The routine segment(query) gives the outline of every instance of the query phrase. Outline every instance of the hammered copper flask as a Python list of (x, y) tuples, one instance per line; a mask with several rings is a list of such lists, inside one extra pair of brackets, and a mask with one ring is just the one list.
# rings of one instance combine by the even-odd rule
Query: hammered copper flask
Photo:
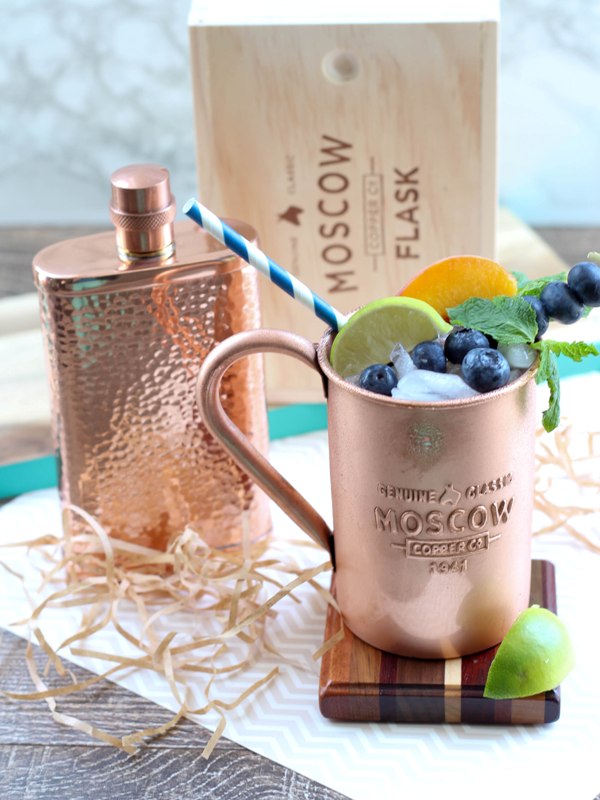
[[(117, 232), (100, 233), (53, 245), (34, 256), (34, 275), (40, 298), (42, 323), (53, 402), (53, 416), (61, 498), (65, 505), (74, 504), (94, 516), (110, 535), (161, 550), (188, 525), (197, 530), (209, 545), (219, 547), (239, 543), (245, 531), (255, 540), (270, 530), (268, 501), (247, 475), (220, 447), (201, 422), (193, 393), (199, 367), (214, 346), (234, 333), (259, 327), (260, 319), (256, 272), (188, 220), (174, 223), (175, 209), (167, 169), (153, 165), (135, 165), (118, 170), (112, 177), (111, 216)], [(262, 360), (258, 357), (234, 366), (222, 384), (222, 399), (229, 415), (260, 451), (266, 451), (268, 442)], [(233, 226), (252, 241), (257, 235), (247, 224), (233, 221)], [(76, 531), (82, 520), (73, 514), (69, 526)]]

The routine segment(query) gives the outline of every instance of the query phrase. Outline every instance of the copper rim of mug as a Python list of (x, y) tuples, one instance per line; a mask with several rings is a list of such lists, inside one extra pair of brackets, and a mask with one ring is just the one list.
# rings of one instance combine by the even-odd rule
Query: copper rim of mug
[(367, 391), (341, 377), (332, 367), (329, 360), (329, 354), (335, 333), (330, 327), (325, 332), (316, 346), (318, 360), (321, 368), (327, 379), (346, 391), (382, 405), (408, 408), (449, 409), (475, 406), (516, 391), (530, 381), (534, 377), (539, 365), (539, 355), (529, 368), (514, 380), (499, 388), (474, 397), (439, 401), (413, 401), (401, 400)]

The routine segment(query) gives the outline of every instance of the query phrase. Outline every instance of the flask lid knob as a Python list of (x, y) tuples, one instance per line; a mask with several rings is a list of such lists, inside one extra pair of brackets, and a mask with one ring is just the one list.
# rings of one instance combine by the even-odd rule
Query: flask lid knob
[(117, 246), (120, 259), (129, 262), (147, 258), (167, 258), (173, 254), (175, 248), (173, 222), (176, 212), (175, 199), (171, 193), (168, 170), (160, 165), (150, 164), (139, 164), (122, 167), (111, 175), (111, 192), (110, 215), (116, 229)]

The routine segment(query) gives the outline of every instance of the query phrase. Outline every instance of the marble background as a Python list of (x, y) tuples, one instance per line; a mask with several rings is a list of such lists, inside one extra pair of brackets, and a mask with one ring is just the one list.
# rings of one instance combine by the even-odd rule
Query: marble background
[[(107, 176), (117, 167), (135, 161), (157, 161), (170, 168), (174, 188), (180, 201), (195, 192), (194, 139), (187, 39), (187, 0), (0, 0), (0, 225), (84, 222), (107, 223)], [(600, 54), (595, 35), (600, 28), (600, 1), (594, 0), (502, 0), (499, 126), (499, 172), (501, 201), (531, 224), (594, 225), (600, 220), (600, 121), (599, 88)]]

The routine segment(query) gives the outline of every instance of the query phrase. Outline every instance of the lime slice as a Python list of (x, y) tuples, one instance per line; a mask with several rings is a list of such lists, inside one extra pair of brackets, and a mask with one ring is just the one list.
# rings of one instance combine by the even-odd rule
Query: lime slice
[(574, 651), (567, 629), (559, 618), (549, 610), (535, 605), (522, 612), (510, 628), (500, 645), (490, 667), (484, 692), (484, 697), (496, 699), (506, 699), (530, 696), (556, 688), (572, 669), (575, 663)]
[(355, 375), (371, 364), (389, 362), (392, 349), (396, 343), (401, 343), (408, 351), (422, 341), (434, 339), (440, 334), (448, 333), (452, 328), (430, 305), (418, 299), (397, 296), (380, 299), (369, 303), (352, 315), (335, 338), (331, 349), (330, 360), (332, 367), (343, 377)]

